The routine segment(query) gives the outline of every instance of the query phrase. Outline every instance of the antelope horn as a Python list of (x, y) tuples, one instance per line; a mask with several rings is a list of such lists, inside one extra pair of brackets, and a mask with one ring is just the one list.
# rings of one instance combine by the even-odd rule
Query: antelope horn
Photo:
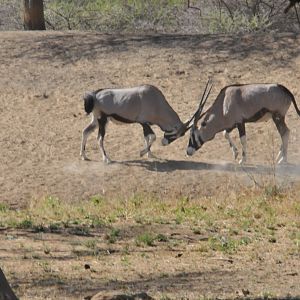
[(202, 97), (199, 104), (198, 108), (191, 118), (189, 120), (182, 124), (182, 126), (178, 129), (177, 134), (178, 136), (185, 134), (185, 132), (189, 130), (192, 126), (191, 124), (194, 119), (194, 123), (195, 125), (198, 121), (204, 114), (201, 114), (205, 104), (211, 91), (212, 87), (211, 79), (209, 79), (204, 90)]
[(209, 79), (206, 85), (204, 92), (200, 101), (199, 106), (192, 119), (190, 120), (194, 119), (194, 120), (193, 124), (196, 125), (199, 120), (200, 120), (203, 115), (202, 112), (207, 100), (210, 93), (213, 85), (211, 81), (211, 79)]

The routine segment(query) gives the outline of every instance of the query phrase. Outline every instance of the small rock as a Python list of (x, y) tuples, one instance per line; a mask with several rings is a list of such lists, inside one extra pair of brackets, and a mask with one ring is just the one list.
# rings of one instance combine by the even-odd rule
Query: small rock
[(185, 73), (185, 71), (183, 70), (177, 70), (175, 74), (178, 75), (184, 75)]

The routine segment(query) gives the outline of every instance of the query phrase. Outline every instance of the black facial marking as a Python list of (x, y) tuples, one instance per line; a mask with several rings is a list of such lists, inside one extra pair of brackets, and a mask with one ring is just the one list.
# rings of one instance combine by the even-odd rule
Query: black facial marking
[(192, 131), (191, 135), (190, 136), (188, 147), (191, 147), (195, 149), (195, 150), (199, 149), (199, 145), (198, 147), (195, 136), (195, 133), (196, 135), (195, 131)]
[(193, 147), (196, 148), (197, 144), (195, 137), (195, 132), (193, 132), (191, 136), (191, 139)]

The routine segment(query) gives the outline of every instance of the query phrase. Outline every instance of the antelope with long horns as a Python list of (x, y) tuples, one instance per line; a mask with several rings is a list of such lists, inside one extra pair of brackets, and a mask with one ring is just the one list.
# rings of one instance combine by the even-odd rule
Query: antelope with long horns
[(155, 134), (151, 128), (151, 125), (158, 125), (164, 133), (164, 137), (162, 140), (162, 145), (167, 145), (184, 135), (189, 128), (192, 119), (184, 123), (180, 119), (178, 115), (169, 104), (160, 90), (154, 86), (150, 85), (136, 86), (138, 87), (119, 89), (103, 89), (93, 92), (87, 93), (84, 97), (84, 106), (87, 114), (92, 113), (92, 121), (83, 131), (80, 155), (83, 160), (87, 160), (85, 149), (88, 136), (98, 127), (98, 139), (104, 162), (108, 163), (112, 161), (107, 155), (103, 145), (106, 126), (109, 120), (116, 121), (123, 123), (139, 123), (143, 128), (144, 137), (146, 145), (144, 149), (140, 151), (140, 156), (146, 155), (151, 156), (151, 147), (156, 138)]
[[(279, 84), (246, 84), (242, 85), (233, 85), (223, 88), (210, 108), (202, 115), (198, 113), (194, 120), (190, 133), (190, 137), (187, 149), (187, 155), (191, 156), (206, 142), (212, 140), (218, 132), (224, 131), (225, 138), (228, 140), (235, 159), (238, 157), (238, 152), (236, 147), (230, 138), (229, 134), (234, 128), (238, 128), (240, 140), (242, 145), (242, 157), (240, 163), (245, 163), (247, 158), (246, 145), (246, 136), (245, 123), (251, 122), (264, 121), (272, 118), (281, 137), (282, 142), (281, 147), (276, 159), (279, 164), (287, 162), (287, 155), (289, 136), (290, 131), (285, 122), (285, 117), (292, 101), (298, 115), (300, 116), (300, 111), (293, 95), (287, 88)], [(198, 129), (197, 124), (204, 114), (205, 115), (200, 127)]]

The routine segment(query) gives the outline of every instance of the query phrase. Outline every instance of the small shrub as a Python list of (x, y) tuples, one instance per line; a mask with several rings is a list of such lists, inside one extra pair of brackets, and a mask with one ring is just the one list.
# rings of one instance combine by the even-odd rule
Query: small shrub
[(247, 237), (243, 237), (239, 239), (233, 239), (229, 237), (221, 236), (217, 236), (209, 239), (209, 245), (212, 250), (217, 251), (226, 252), (224, 253), (230, 254), (235, 253), (241, 245), (246, 245), (250, 243), (252, 241)]
[(168, 242), (168, 237), (163, 234), (158, 234), (155, 239), (160, 242)]
[(92, 196), (90, 200), (91, 202), (92, 203), (96, 206), (100, 205), (103, 201), (103, 198), (101, 196), (97, 195), (93, 196)]
[(87, 248), (91, 249), (95, 249), (97, 246), (97, 241), (94, 239), (90, 239), (86, 241), (85, 240), (84, 244)]
[(207, 27), (209, 32), (214, 34), (217, 33), (224, 33), (226, 34), (244, 32), (252, 32), (268, 28), (270, 24), (268, 17), (265, 15), (260, 15), (248, 16), (241, 11), (236, 11), (231, 15), (225, 10), (221, 11), (214, 9), (209, 14)]
[(139, 246), (144, 246), (142, 245), (150, 246), (154, 246), (155, 238), (152, 234), (148, 233), (146, 233), (139, 235), (136, 239), (136, 245)]
[(28, 229), (33, 228), (33, 223), (31, 219), (26, 219), (21, 221), (17, 224), (17, 228), (24, 229)]
[(107, 239), (109, 243), (114, 243), (118, 240), (117, 239), (120, 235), (120, 230), (118, 229), (113, 228), (110, 233), (106, 235), (106, 239)]
[(8, 208), (7, 204), (3, 203), (0, 203), (0, 212), (5, 213), (8, 209)]
[(50, 223), (49, 228), (50, 232), (56, 232), (60, 230), (60, 224), (58, 223)]

